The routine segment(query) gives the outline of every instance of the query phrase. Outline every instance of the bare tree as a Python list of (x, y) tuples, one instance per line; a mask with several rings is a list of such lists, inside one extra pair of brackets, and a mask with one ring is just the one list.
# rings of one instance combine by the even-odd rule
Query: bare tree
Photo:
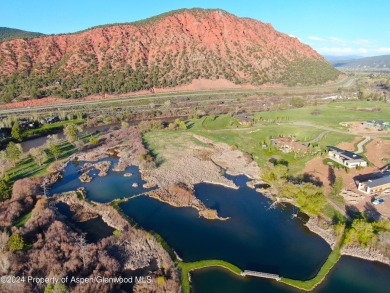
[(7, 171), (11, 168), (11, 163), (7, 160), (6, 155), (7, 154), (3, 151), (1, 151), (0, 154), (0, 177), (3, 177)]
[(31, 157), (38, 166), (42, 166), (43, 164), (47, 159), (48, 158), (46, 153), (43, 148), (31, 148), (29, 152), (29, 153)]
[(1, 232), (0, 233), (0, 253), (2, 253), (6, 250), (9, 237), (8, 233), (5, 231)]
[(86, 268), (87, 260), (88, 251), (87, 250), (87, 243), (84, 235), (80, 235), (82, 236), (78, 236), (76, 240), (77, 241), (76, 244), (79, 248), (79, 256), (81, 257), (83, 264), (84, 269)]

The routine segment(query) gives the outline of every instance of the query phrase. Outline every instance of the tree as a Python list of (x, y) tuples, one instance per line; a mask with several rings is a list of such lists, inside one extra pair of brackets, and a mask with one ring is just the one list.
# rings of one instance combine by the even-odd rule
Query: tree
[(180, 119), (175, 119), (175, 121), (169, 124), (168, 127), (170, 129), (176, 129), (174, 130), (179, 129), (187, 129), (187, 125), (186, 125), (185, 121), (181, 121)]
[(305, 183), (304, 185), (300, 187), (298, 194), (296, 196), (298, 205), (305, 211), (311, 214), (316, 215), (320, 214), (322, 209), (325, 205), (327, 201), (325, 196), (322, 191), (322, 189), (318, 187), (311, 183)]
[(87, 243), (85, 237), (82, 235), (77, 237), (77, 241), (76, 243), (79, 248), (79, 255), (81, 258), (83, 263), (83, 267), (86, 268), (87, 260)]
[(128, 128), (129, 127), (129, 123), (125, 121), (122, 121), (121, 124), (121, 128), (124, 129)]
[(90, 137), (89, 142), (91, 145), (95, 145), (98, 144), (99, 140), (99, 138), (95, 136), (91, 136), (93, 137)]
[(0, 180), (0, 201), (3, 201), (10, 198), (11, 194), (11, 190), (10, 190), (8, 182), (3, 178), (1, 179)]
[(10, 142), (7, 146), (5, 151), (6, 157), (7, 157), (10, 162), (11, 160), (12, 166), (16, 167), (14, 166), (16, 166), (17, 159), (18, 161), (22, 154), (22, 149), (20, 144), (15, 144), (14, 142)]
[(304, 107), (305, 104), (303, 99), (298, 97), (292, 97), (290, 101), (290, 105), (295, 108), (300, 108)]
[(332, 191), (332, 195), (335, 196), (339, 195), (341, 192), (343, 188), (344, 183), (343, 182), (343, 178), (338, 176), (335, 181), (332, 187), (333, 187)]
[(365, 219), (355, 219), (352, 224), (346, 236), (346, 243), (352, 243), (356, 242), (360, 243), (363, 247), (367, 247), (369, 243), (371, 243), (375, 238), (374, 229), (372, 224), (367, 222)]
[(13, 252), (24, 249), (25, 244), (23, 238), (20, 234), (16, 233), (14, 233), (9, 237), (8, 244), (8, 248)]
[(12, 127), (11, 134), (12, 138), (18, 141), (22, 141), (22, 129), (20, 128), (19, 121), (16, 120), (14, 123), (14, 125)]
[(64, 293), (69, 292), (69, 290), (65, 284), (61, 282), (57, 282), (53, 287), (53, 285), (49, 283), (45, 288), (44, 293)]
[(58, 145), (60, 141), (58, 137), (58, 135), (49, 135), (47, 140), (46, 143), (49, 150), (53, 157), (54, 157), (56, 161), (60, 155), (61, 152), (59, 147)]
[(42, 148), (31, 148), (29, 152), (29, 153), (31, 157), (38, 166), (42, 166), (43, 164), (47, 159), (47, 155), (44, 149)]
[(7, 159), (7, 155), (5, 151), (1, 151), (0, 154), (0, 177), (4, 176), (7, 171), (11, 168), (11, 163)]
[(50, 152), (57, 162), (59, 155), (60, 157), (61, 150), (60, 152), (60, 148), (55, 144), (51, 144), (49, 150)]
[(2, 231), (4, 232), (0, 232), (0, 253), (4, 253), (4, 252), (8, 246), (9, 235), (8, 234), (6, 231)]
[(271, 183), (276, 182), (286, 177), (288, 171), (288, 167), (282, 164), (274, 165), (271, 163), (266, 163), (262, 169), (262, 177), (266, 182)]
[(82, 128), (79, 126), (75, 124), (70, 124), (64, 127), (64, 133), (69, 143), (73, 144), (78, 138), (78, 135), (82, 132)]

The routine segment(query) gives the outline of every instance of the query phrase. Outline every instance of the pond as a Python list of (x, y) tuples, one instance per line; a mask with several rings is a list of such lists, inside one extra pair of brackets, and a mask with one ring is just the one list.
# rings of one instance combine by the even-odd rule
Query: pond
[[(232, 263), (241, 268), (279, 274), (284, 277), (296, 279), (309, 279), (314, 277), (330, 253), (330, 247), (323, 239), (308, 230), (304, 224), (307, 218), (297, 212), (296, 208), (288, 204), (273, 206), (270, 200), (245, 185), (249, 178), (242, 176), (225, 176), (237, 184), (240, 189), (232, 189), (212, 184), (202, 183), (195, 186), (195, 194), (208, 207), (216, 209), (221, 217), (230, 217), (228, 221), (208, 220), (199, 217), (198, 212), (191, 208), (177, 208), (145, 196), (140, 196), (119, 205), (123, 212), (147, 230), (152, 230), (161, 235), (183, 260), (187, 262), (206, 259), (221, 259)], [(371, 262), (350, 257), (342, 257), (323, 284), (316, 289), (317, 292), (386, 292), (390, 284), (390, 267), (375, 262)], [(111, 167), (107, 177), (97, 177), (90, 183), (80, 183), (78, 171), (82, 164), (70, 164), (64, 169), (64, 178), (53, 187), (52, 193), (57, 193), (82, 187), (86, 187), (88, 199), (107, 203), (114, 199), (145, 192), (143, 188), (135, 189), (131, 186), (133, 182), (143, 183), (137, 167), (131, 167), (125, 171), (133, 173), (132, 177), (124, 177), (122, 172), (113, 172)], [(275, 281), (252, 278), (242, 278), (220, 269), (212, 269), (199, 270), (192, 274), (192, 287), (194, 292), (297, 292), (298, 290)], [(117, 163), (117, 159), (103, 159), (112, 161), (113, 165)]]
[[(137, 166), (130, 166), (123, 172), (117, 172), (112, 170), (118, 162), (118, 158), (105, 158), (96, 162), (110, 161), (111, 165), (107, 175), (101, 177), (96, 175), (100, 172), (94, 169), (87, 174), (94, 178), (90, 183), (83, 183), (79, 180), (80, 174), (81, 176), (80, 170), (86, 162), (78, 162), (80, 161), (69, 162), (62, 173), (63, 175), (62, 179), (55, 183), (50, 190), (50, 194), (55, 194), (75, 190), (80, 187), (84, 187), (87, 193), (87, 199), (97, 202), (104, 203), (110, 202), (119, 198), (127, 197), (145, 192), (152, 189), (146, 189), (141, 186), (146, 182), (142, 180), (141, 175)], [(133, 175), (129, 177), (124, 176), (126, 172)], [(137, 183), (139, 187), (133, 187), (132, 183)]]
[(75, 213), (71, 210), (69, 205), (60, 201), (56, 206), (59, 212), (66, 217), (66, 221), (69, 225), (85, 235), (86, 241), (90, 243), (95, 243), (104, 238), (113, 235), (114, 229), (109, 226), (103, 221), (101, 216), (85, 221), (81, 222), (77, 221), (72, 218)]

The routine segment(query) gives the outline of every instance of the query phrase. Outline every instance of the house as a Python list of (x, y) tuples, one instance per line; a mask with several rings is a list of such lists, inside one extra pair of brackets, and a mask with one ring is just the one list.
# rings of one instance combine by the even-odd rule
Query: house
[(348, 151), (332, 146), (328, 146), (328, 157), (332, 160), (336, 162), (349, 168), (363, 167), (367, 167), (367, 163), (363, 158), (363, 157), (353, 152)]
[(246, 126), (252, 126), (253, 124), (253, 119), (249, 117), (245, 116), (241, 116), (237, 118), (237, 119), (239, 123), (240, 124)]
[(382, 120), (374, 120), (371, 122), (375, 125), (382, 126), (386, 124), (388, 124), (388, 123)]
[(44, 119), (47, 124), (51, 124), (57, 122), (61, 121), (60, 120), (58, 116), (52, 116), (48, 117), (44, 118)]
[(390, 174), (387, 174), (379, 178), (371, 179), (365, 181), (359, 182), (358, 183), (358, 190), (362, 191), (368, 194), (374, 194), (378, 192), (382, 191), (386, 189), (390, 189)]
[(281, 151), (284, 153), (289, 153), (293, 151), (292, 145), (293, 139), (290, 137), (283, 137), (279, 136), (275, 138), (272, 143)]
[(390, 129), (390, 122), (389, 122), (382, 120), (373, 120), (371, 121), (363, 122), (362, 124), (366, 126), (374, 128), (374, 127), (378, 129), (379, 130), (385, 130)]

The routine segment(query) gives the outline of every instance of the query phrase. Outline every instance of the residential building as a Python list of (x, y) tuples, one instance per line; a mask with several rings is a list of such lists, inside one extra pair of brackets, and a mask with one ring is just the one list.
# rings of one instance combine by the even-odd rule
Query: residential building
[(386, 189), (390, 189), (390, 174), (386, 174), (385, 176), (379, 178), (366, 180), (367, 181), (358, 182), (358, 190), (362, 191), (368, 194), (375, 194), (382, 191)]
[(332, 146), (328, 146), (328, 157), (332, 160), (336, 162), (349, 168), (363, 167), (367, 167), (367, 163), (363, 158), (363, 157), (353, 152), (348, 151)]
[(247, 126), (252, 126), (253, 124), (253, 119), (249, 117), (245, 116), (241, 116), (237, 118), (238, 122), (242, 125)]

